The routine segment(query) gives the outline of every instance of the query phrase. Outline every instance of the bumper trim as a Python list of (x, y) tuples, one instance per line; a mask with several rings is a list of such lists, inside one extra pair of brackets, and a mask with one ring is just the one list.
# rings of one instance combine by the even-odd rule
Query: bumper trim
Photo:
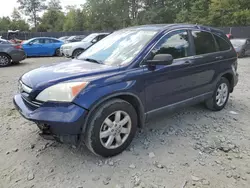
[(45, 103), (36, 109), (33, 109), (29, 108), (28, 103), (26, 106), (25, 102), (20, 94), (14, 96), (13, 102), (14, 102), (16, 108), (23, 117), (27, 119), (36, 123), (45, 124), (49, 125), (49, 130), (52, 134), (59, 135), (74, 135), (81, 134), (81, 130), (84, 123), (85, 118), (88, 113), (86, 110), (72, 103)]

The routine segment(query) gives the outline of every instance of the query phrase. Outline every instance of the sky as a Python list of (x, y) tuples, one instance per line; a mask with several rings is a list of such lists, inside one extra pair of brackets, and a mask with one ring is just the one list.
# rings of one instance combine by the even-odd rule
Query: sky
[[(7, 0), (8, 1), (6, 3), (2, 3), (2, 1), (6, 1), (6, 0), (0, 0), (1, 3), (0, 8), (0, 17), (5, 16), (11, 16), (11, 14), (15, 6), (17, 9), (18, 5), (17, 0)], [(63, 8), (64, 7), (68, 5), (77, 5), (77, 6), (84, 3), (84, 0), (61, 0), (61, 4)]]

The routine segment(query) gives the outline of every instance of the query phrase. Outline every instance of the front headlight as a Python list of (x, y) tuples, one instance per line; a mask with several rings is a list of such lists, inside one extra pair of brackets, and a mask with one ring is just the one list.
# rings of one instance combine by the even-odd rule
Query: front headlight
[(65, 46), (64, 49), (71, 49), (73, 47), (71, 46)]
[(36, 98), (36, 100), (45, 102), (48, 101), (68, 102), (72, 102), (74, 98), (78, 95), (79, 92), (87, 86), (88, 82), (71, 82), (69, 83), (60, 83), (47, 88), (42, 91)]

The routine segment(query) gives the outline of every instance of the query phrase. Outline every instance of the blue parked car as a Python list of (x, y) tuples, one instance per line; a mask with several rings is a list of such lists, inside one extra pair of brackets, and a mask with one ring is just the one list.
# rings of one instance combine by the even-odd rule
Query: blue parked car
[(43, 67), (33, 70), (23, 75), (19, 81), (19, 89), (20, 93), (14, 96), (14, 103), (19, 112), (27, 119), (35, 122), (42, 131), (43, 135), (51, 135), (63, 142), (73, 142), (77, 143), (84, 142), (93, 153), (106, 157), (115, 155), (123, 151), (131, 142), (136, 133), (136, 129), (144, 126), (145, 119), (161, 111), (198, 103), (204, 102), (209, 109), (216, 111), (222, 110), (228, 101), (229, 95), (233, 90), (238, 81), (237, 66), (237, 55), (230, 41), (222, 31), (204, 26), (176, 24), (169, 25), (152, 25), (133, 27), (116, 31), (92, 46), (75, 59), (70, 61)]
[(27, 56), (31, 57), (32, 56), (60, 56), (60, 48), (64, 43), (64, 42), (55, 38), (45, 37), (40, 37), (36, 38), (33, 38), (23, 43), (22, 46), (25, 51)]

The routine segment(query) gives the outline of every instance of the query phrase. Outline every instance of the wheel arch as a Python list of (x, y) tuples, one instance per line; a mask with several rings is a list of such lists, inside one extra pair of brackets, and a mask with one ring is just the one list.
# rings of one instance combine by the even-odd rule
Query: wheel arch
[(79, 48), (74, 49), (72, 53), (72, 55), (75, 51), (80, 50), (85, 50), (85, 49), (81, 47), (77, 47)]
[(6, 55), (9, 59), (10, 58), (11, 61), (12, 59), (12, 58), (8, 53), (4, 52), (0, 52), (0, 54)]
[(224, 74), (220, 77), (222, 77), (226, 78), (229, 82), (230, 86), (230, 92), (232, 92), (234, 87), (234, 77), (232, 73), (229, 72)]
[(92, 114), (99, 106), (108, 101), (114, 99), (121, 99), (131, 104), (135, 109), (137, 113), (137, 115), (138, 127), (140, 128), (144, 127), (145, 121), (145, 112), (143, 104), (139, 97), (132, 93), (117, 93), (103, 98), (94, 104), (90, 107), (89, 112), (84, 122), (84, 124), (82, 128), (82, 133), (85, 133), (89, 120)]

